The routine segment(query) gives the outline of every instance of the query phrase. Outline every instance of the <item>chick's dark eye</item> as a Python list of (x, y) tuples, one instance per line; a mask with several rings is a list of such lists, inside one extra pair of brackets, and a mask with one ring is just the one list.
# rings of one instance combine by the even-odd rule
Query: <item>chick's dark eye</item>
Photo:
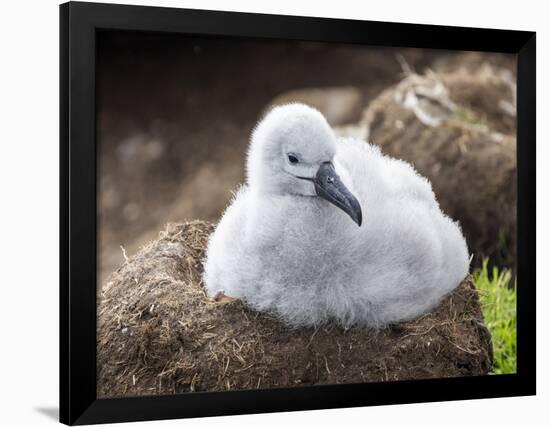
[(298, 163), (298, 159), (295, 155), (291, 154), (288, 154), (288, 159), (291, 164), (295, 164)]

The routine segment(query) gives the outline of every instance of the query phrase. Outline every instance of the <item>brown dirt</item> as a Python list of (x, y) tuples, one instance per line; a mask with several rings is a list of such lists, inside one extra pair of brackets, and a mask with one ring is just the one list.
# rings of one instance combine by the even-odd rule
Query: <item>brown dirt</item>
[(432, 313), (423, 316), (415, 321), (396, 325), (379, 331), (356, 328), (346, 329), (330, 324), (320, 328), (290, 329), (268, 314), (255, 312), (238, 300), (216, 302), (206, 297), (200, 281), (201, 264), (208, 236), (214, 227), (207, 222), (195, 221), (183, 224), (170, 224), (157, 240), (150, 242), (109, 277), (98, 308), (98, 355), (97, 372), (99, 397), (125, 396), (308, 385), (450, 377), (487, 374), (492, 363), (492, 349), (490, 335), (484, 324), (475, 287), (470, 276)]
[(491, 64), (492, 66), (502, 70), (506, 70), (514, 74), (516, 73), (517, 60), (517, 56), (513, 54), (496, 53), (472, 51), (465, 51), (452, 55), (445, 55), (435, 59), (430, 68), (439, 73), (453, 73), (460, 70), (475, 73), (487, 64)]
[[(516, 250), (516, 167), (515, 111), (514, 86), (504, 74), (486, 64), (475, 72), (461, 70), (447, 74), (428, 73), (424, 75), (413, 74), (386, 90), (369, 105), (359, 126), (367, 128), (370, 142), (380, 145), (383, 151), (392, 156), (411, 162), (421, 174), (429, 178), (443, 210), (454, 219), (459, 220), (471, 252), (475, 255), (474, 264), (478, 266), (483, 256), (489, 256), (492, 263), (501, 266), (514, 267)], [(406, 105), (406, 100), (416, 99), (420, 114)], [(436, 120), (435, 124), (427, 123), (422, 114), (427, 114)]]
[(450, 99), (462, 107), (471, 111), (480, 123), (484, 124), (493, 131), (509, 135), (515, 136), (517, 122), (515, 113), (516, 101), (516, 87), (515, 78), (509, 70), (496, 68), (484, 63), (480, 68), (473, 72), (463, 68), (451, 73), (439, 73), (440, 77), (443, 83), (448, 90)]

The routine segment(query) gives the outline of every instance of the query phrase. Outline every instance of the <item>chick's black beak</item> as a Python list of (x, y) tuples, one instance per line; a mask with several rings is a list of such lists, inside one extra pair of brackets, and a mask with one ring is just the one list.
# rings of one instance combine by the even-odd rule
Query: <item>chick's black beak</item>
[(331, 162), (325, 162), (320, 167), (316, 175), (312, 180), (315, 186), (316, 192), (318, 196), (326, 200), (339, 208), (349, 215), (354, 222), (361, 226), (362, 222), (362, 211), (359, 202), (345, 186), (336, 172), (334, 166)]

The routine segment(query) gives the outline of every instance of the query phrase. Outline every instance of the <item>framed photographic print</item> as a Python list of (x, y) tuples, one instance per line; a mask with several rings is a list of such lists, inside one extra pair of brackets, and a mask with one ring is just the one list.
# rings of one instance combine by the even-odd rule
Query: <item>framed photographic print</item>
[(535, 33), (531, 32), (70, 2), (60, 6), (60, 154), (61, 158), (60, 415), (63, 424), (84, 424), (526, 395), (535, 394)]

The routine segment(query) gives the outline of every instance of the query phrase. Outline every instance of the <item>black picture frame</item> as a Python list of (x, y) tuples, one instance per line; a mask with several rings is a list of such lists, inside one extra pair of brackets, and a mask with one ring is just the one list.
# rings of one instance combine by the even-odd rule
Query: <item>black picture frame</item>
[[(534, 32), (316, 18), (150, 7), (70, 2), (60, 5), (60, 422), (68, 424), (85, 424), (297, 410), (532, 395), (536, 393), (535, 324), (535, 190), (536, 36)], [(178, 33), (367, 44), (371, 45), (514, 53), (518, 55), (517, 140), (518, 175), (517, 222), (518, 237), (517, 260), (517, 368), (517, 374), (376, 383), (316, 386), (248, 391), (217, 392), (128, 398), (96, 399), (96, 152), (95, 129), (96, 101), (95, 82), (96, 32), (102, 29)]]

